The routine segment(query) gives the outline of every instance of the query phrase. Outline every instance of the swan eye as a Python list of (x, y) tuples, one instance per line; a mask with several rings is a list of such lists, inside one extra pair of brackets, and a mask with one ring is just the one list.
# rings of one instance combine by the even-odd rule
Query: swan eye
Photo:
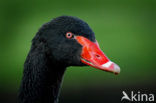
[(66, 33), (66, 38), (70, 39), (74, 37), (73, 33), (69, 32)]

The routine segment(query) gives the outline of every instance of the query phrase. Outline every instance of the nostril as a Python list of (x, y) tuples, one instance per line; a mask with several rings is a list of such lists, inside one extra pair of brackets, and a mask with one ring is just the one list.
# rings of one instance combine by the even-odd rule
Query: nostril
[(100, 55), (96, 55), (97, 58), (100, 58)]

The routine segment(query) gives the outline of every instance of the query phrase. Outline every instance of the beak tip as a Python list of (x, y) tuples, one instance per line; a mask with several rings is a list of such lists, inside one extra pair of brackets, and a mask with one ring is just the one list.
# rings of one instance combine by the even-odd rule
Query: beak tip
[(114, 64), (114, 72), (115, 74), (119, 74), (120, 72), (120, 67), (116, 64)]
[(117, 75), (118, 74), (120, 73), (120, 67), (118, 65), (111, 61), (108, 61), (108, 62), (102, 65), (103, 70), (105, 70), (113, 73)]

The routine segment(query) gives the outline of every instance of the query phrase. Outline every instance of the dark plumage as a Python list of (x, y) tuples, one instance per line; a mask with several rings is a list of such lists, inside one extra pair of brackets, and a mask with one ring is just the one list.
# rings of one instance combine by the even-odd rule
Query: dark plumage
[(31, 48), (24, 65), (24, 70), (22, 83), (20, 88), (19, 99), (19, 103), (53, 103), (57, 101), (57, 98), (60, 85), (64, 72), (66, 68), (67, 67), (71, 65), (85, 65), (80, 62), (81, 45), (79, 44), (74, 40), (67, 40), (65, 36), (66, 32), (70, 31), (75, 34), (78, 35), (82, 35), (88, 38), (92, 41), (95, 41), (95, 36), (94, 38), (93, 32), (88, 25), (88, 24), (77, 18), (68, 16), (61, 16), (45, 24), (41, 27), (32, 41), (32, 45)]
[(32, 45), (24, 65), (24, 71), (19, 94), (18, 103), (57, 103), (57, 100), (62, 79), (64, 73), (66, 69), (66, 67), (71, 66), (81, 66), (86, 65), (81, 61), (82, 55), (81, 57), (82, 49), (82, 45), (74, 38), (69, 39), (65, 36), (67, 32), (72, 32), (74, 35), (74, 37), (82, 36), (94, 43), (96, 42), (94, 34), (90, 27), (89, 28), (88, 24), (81, 20), (75, 17), (67, 16), (62, 16), (57, 18), (56, 18), (49, 22), (45, 24), (41, 27), (32, 41)]

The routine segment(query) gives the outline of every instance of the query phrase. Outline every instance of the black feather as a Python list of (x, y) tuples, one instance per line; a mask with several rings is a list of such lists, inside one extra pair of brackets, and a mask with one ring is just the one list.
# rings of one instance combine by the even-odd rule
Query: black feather
[(75, 17), (67, 16), (63, 16), (56, 18), (49, 22), (45, 24), (41, 27), (32, 41), (32, 45), (24, 65), (24, 69), (23, 76), (20, 89), (18, 103), (57, 103), (57, 99), (59, 94), (59, 90), (63, 76), (64, 73), (66, 69), (66, 67), (70, 66), (77, 65), (81, 66), (84, 65), (80, 60), (80, 56), (81, 50), (82, 49), (81, 45), (74, 40), (70, 40), (65, 37), (66, 32), (71, 32), (75, 34), (76, 35), (82, 35), (87, 38), (94, 42), (95, 42), (95, 39), (93, 31), (90, 28), (87, 23)]

